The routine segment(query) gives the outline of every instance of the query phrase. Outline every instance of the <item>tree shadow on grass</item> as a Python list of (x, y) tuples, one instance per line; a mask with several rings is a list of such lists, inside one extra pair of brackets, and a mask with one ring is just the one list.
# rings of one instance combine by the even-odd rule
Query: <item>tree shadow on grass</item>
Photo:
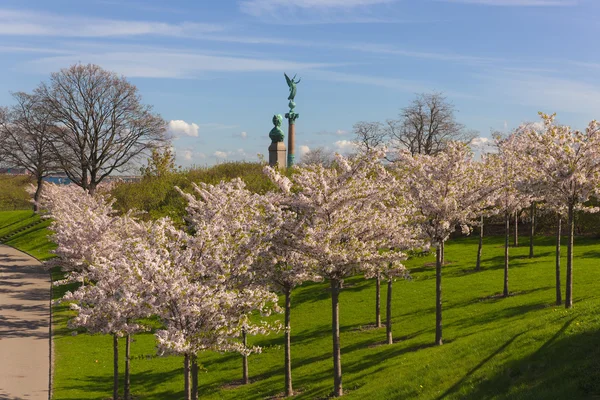
[(453, 393), (457, 392), (464, 385), (468, 393), (459, 395), (461, 399), (474, 400), (491, 398), (506, 399), (591, 399), (600, 397), (600, 333), (596, 331), (591, 331), (565, 336), (565, 331), (573, 324), (574, 319), (570, 319), (547, 341), (535, 352), (518, 360), (506, 364), (503, 369), (494, 376), (479, 382), (473, 390), (469, 390), (468, 375), (456, 384)]

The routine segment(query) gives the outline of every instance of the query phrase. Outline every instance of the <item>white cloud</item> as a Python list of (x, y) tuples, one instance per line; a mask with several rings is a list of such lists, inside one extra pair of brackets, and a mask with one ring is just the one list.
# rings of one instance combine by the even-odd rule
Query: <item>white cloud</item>
[(0, 35), (39, 36), (82, 37), (114, 37), (147, 35), (179, 37), (187, 37), (201, 34), (219, 32), (225, 30), (222, 26), (204, 23), (186, 23), (172, 24), (160, 22), (128, 20), (118, 20), (95, 18), (73, 15), (61, 15), (50, 13), (45, 13), (23, 10), (0, 9)]
[(493, 6), (572, 6), (578, 4), (578, 0), (437, 0), (447, 2), (482, 5)]
[(248, 136), (247, 132), (243, 131), (239, 133), (236, 133), (232, 134), (232, 137), (237, 138), (241, 138), (239, 139), (245, 140), (249, 137)]
[(341, 141), (336, 141), (334, 144), (340, 153), (347, 153), (352, 152), (356, 150), (356, 145), (357, 144), (352, 141), (346, 140), (339, 140)]
[(479, 147), (485, 146), (490, 144), (490, 139), (485, 137), (475, 137), (475, 138), (471, 140), (470, 145), (474, 146)]
[(349, 132), (345, 130), (341, 130), (339, 129), (334, 133), (337, 135), (345, 135), (349, 133)]
[(246, 139), (248, 135), (247, 136), (247, 132), (244, 131), (240, 133), (240, 135), (242, 139)]
[(299, 148), (299, 152), (301, 157), (307, 154), (310, 150), (309, 146), (303, 145), (302, 144)]
[(168, 124), (167, 131), (177, 138), (183, 135), (193, 137), (198, 137), (199, 131), (199, 126), (194, 123), (188, 123), (182, 120), (171, 120)]
[(219, 151), (215, 151), (213, 154), (214, 156), (218, 158), (225, 159), (229, 156), (228, 152)]
[(193, 152), (189, 150), (185, 150), (183, 153), (183, 156), (186, 161), (190, 161), (192, 160)]
[(253, 16), (258, 16), (273, 15), (282, 10), (287, 11), (297, 9), (305, 9), (330, 10), (335, 9), (344, 10), (348, 10), (360, 7), (364, 7), (394, 2), (395, 0), (245, 0), (240, 3), (241, 11)]

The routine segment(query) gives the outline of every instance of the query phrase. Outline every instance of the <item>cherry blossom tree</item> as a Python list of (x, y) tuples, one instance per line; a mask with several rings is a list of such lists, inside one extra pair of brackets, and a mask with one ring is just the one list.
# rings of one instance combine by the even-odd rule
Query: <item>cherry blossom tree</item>
[[(244, 340), (246, 335), (263, 334), (278, 329), (278, 325), (259, 324), (250, 322), (249, 315), (257, 311), (264, 315), (268, 315), (274, 311), (279, 311), (277, 304), (277, 296), (266, 287), (253, 266), (259, 255), (267, 249), (282, 220), (280, 208), (272, 204), (267, 197), (253, 193), (246, 189), (241, 179), (235, 179), (230, 182), (223, 182), (218, 185), (193, 185), (196, 196), (179, 191), (188, 200), (187, 219), (194, 234), (190, 236), (187, 246), (192, 254), (189, 272), (192, 283), (200, 282), (222, 292), (216, 297), (224, 296), (229, 303), (226, 307), (220, 304), (219, 309), (226, 309), (226, 315), (221, 311), (221, 320), (225, 322), (217, 349), (238, 351), (245, 357), (251, 352), (259, 349), (249, 347), (233, 339), (241, 336)], [(247, 379), (247, 367), (243, 374)]]
[(114, 371), (113, 390), (113, 399), (118, 397), (119, 378), (118, 365), (118, 337), (126, 336), (126, 360), (124, 395), (128, 399), (130, 390), (129, 380), (130, 372), (130, 335), (145, 329), (136, 320), (150, 315), (138, 296), (139, 290), (138, 280), (134, 279), (140, 273), (132, 270), (132, 266), (122, 251), (122, 244), (138, 230), (138, 224), (130, 214), (123, 216), (116, 216), (111, 206), (112, 202), (102, 195), (91, 196), (85, 190), (75, 186), (60, 186), (49, 184), (42, 194), (42, 203), (49, 212), (48, 216), (53, 218), (51, 229), (55, 232), (52, 238), (57, 245), (55, 252), (57, 256), (49, 265), (60, 265), (67, 273), (64, 279), (53, 283), (58, 286), (68, 283), (82, 283), (74, 292), (69, 291), (61, 298), (60, 302), (69, 302), (71, 309), (77, 312), (76, 316), (69, 321), (70, 328), (85, 328), (89, 333), (113, 334)]
[(303, 221), (302, 228), (294, 232), (296, 239), (296, 250), (312, 260), (317, 274), (329, 280), (331, 289), (334, 381), (334, 396), (343, 395), (339, 327), (339, 295), (345, 279), (363, 268), (390, 262), (394, 263), (406, 258), (405, 254), (398, 251), (379, 252), (381, 248), (402, 247), (403, 238), (396, 234), (395, 226), (397, 217), (392, 208), (386, 207), (385, 200), (394, 178), (381, 166), (379, 155), (374, 153), (349, 160), (337, 154), (334, 167), (328, 169), (318, 164), (297, 169), (289, 179), (267, 166), (265, 170), (273, 182), (278, 185), (284, 196), (280, 204), (296, 210)]
[(535, 178), (526, 183), (532, 189), (542, 193), (547, 204), (555, 210), (566, 209), (568, 234), (567, 255), (567, 269), (565, 303), (566, 308), (572, 308), (574, 225), (574, 215), (577, 208), (586, 211), (597, 211), (582, 205), (593, 195), (597, 195), (600, 180), (600, 158), (597, 153), (600, 148), (600, 124), (594, 120), (590, 122), (584, 131), (574, 130), (569, 127), (555, 124), (555, 115), (540, 114), (545, 127), (541, 131), (528, 127), (524, 127), (519, 144), (523, 161), (531, 171), (536, 171)]
[(515, 147), (514, 142), (518, 140), (518, 136), (514, 134), (504, 138), (498, 135), (495, 137), (498, 149), (498, 153), (488, 155), (485, 160), (486, 170), (490, 172), (498, 177), (499, 191), (495, 203), (495, 208), (499, 213), (504, 215), (505, 231), (504, 256), (504, 274), (503, 297), (509, 297), (509, 254), (510, 222), (511, 216), (515, 215), (515, 246), (517, 246), (518, 240), (518, 212), (524, 208), (529, 207), (533, 200), (532, 194), (527, 190), (522, 190), (523, 185), (520, 183), (524, 176), (522, 167), (520, 163), (520, 158), (519, 153), (514, 151)]
[(497, 190), (496, 186), (483, 171), (483, 164), (474, 162), (471, 150), (465, 145), (458, 143), (450, 143), (446, 149), (434, 156), (417, 154), (413, 155), (405, 152), (399, 154), (399, 161), (393, 166), (401, 177), (395, 190), (401, 194), (405, 194), (415, 209), (415, 222), (420, 224), (423, 234), (436, 249), (436, 333), (435, 342), (438, 346), (443, 344), (442, 333), (442, 267), (444, 263), (444, 244), (457, 225), (461, 225), (463, 233), (470, 233), (469, 224), (474, 224), (484, 209), (490, 205), (493, 193)]

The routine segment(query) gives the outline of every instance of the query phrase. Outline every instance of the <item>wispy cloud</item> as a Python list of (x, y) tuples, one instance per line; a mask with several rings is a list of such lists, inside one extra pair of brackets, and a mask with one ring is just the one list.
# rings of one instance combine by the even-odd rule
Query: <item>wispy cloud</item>
[(561, 6), (571, 6), (576, 5), (580, 2), (577, 0), (436, 0), (446, 2), (470, 4), (492, 6), (534, 7)]
[(600, 86), (595, 85), (581, 80), (568, 79), (547, 74), (521, 73), (511, 73), (498, 71), (475, 75), (480, 81), (479, 92), (486, 97), (509, 104), (515, 104), (534, 107), (539, 111), (564, 113), (565, 112), (573, 113), (597, 119), (600, 108)]
[(194, 23), (184, 22), (177, 24), (149, 21), (102, 19), (90, 17), (73, 15), (62, 15), (23, 10), (0, 9), (0, 35), (27, 36), (83, 37), (117, 37), (146, 35), (178, 37), (187, 37), (202, 34), (220, 32), (225, 29), (223, 25), (204, 23)]
[(240, 2), (240, 9), (245, 13), (255, 16), (273, 15), (282, 10), (288, 11), (296, 9), (310, 9), (323, 10), (340, 9), (345, 10), (394, 2), (395, 0), (245, 0)]
[(132, 77), (159, 78), (194, 78), (206, 72), (254, 72), (294, 70), (300, 72), (312, 69), (333, 66), (334, 64), (289, 61), (276, 59), (220, 56), (175, 51), (171, 52), (165, 50), (161, 52), (142, 51), (83, 53), (52, 57), (44, 57), (26, 64), (36, 72), (48, 73), (78, 62), (99, 64), (105, 68)]

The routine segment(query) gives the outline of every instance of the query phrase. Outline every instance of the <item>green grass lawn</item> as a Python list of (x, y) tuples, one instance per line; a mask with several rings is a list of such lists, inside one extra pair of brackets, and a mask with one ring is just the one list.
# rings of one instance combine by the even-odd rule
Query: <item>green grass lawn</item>
[[(505, 299), (498, 297), (503, 288), (503, 238), (485, 238), (482, 272), (473, 272), (478, 238), (453, 240), (446, 245), (446, 259), (449, 263), (443, 270), (444, 324), (444, 346), (433, 347), (435, 312), (435, 274), (432, 257), (412, 259), (407, 263), (412, 272), (412, 281), (399, 281), (394, 284), (393, 315), (395, 345), (383, 345), (386, 330), (368, 328), (374, 322), (375, 284), (360, 277), (349, 279), (340, 297), (342, 355), (345, 397), (351, 399), (584, 399), (600, 396), (600, 295), (597, 289), (600, 278), (600, 240), (576, 238), (574, 278), (574, 309), (554, 306), (554, 244), (551, 238), (537, 238), (536, 257), (528, 260), (528, 246), (511, 248), (510, 288), (513, 295)], [(292, 336), (292, 354), (294, 386), (302, 399), (326, 398), (333, 387), (331, 351), (330, 300), (326, 284), (305, 284), (293, 293)], [(67, 311), (59, 308), (55, 312), (55, 360), (54, 399), (105, 399), (110, 396), (112, 381), (111, 337), (80, 334), (73, 336), (66, 327)], [(283, 336), (279, 335), (252, 338), (252, 343), (263, 346), (263, 353), (249, 357), (251, 384), (239, 387), (235, 381), (241, 378), (241, 357), (236, 354), (204, 353), (199, 358), (203, 368), (199, 378), (201, 398), (210, 399), (262, 399), (275, 396), (283, 391)], [(135, 335), (132, 347), (132, 391), (136, 399), (177, 399), (183, 397), (182, 357), (156, 357), (153, 334)], [(37, 243), (40, 233), (33, 231), (31, 245), (27, 240), (27, 234), (15, 240), (14, 245), (34, 253), (49, 247)], [(5, 224), (5, 213), (0, 213), (0, 230)], [(387, 293), (382, 289), (382, 302)]]

